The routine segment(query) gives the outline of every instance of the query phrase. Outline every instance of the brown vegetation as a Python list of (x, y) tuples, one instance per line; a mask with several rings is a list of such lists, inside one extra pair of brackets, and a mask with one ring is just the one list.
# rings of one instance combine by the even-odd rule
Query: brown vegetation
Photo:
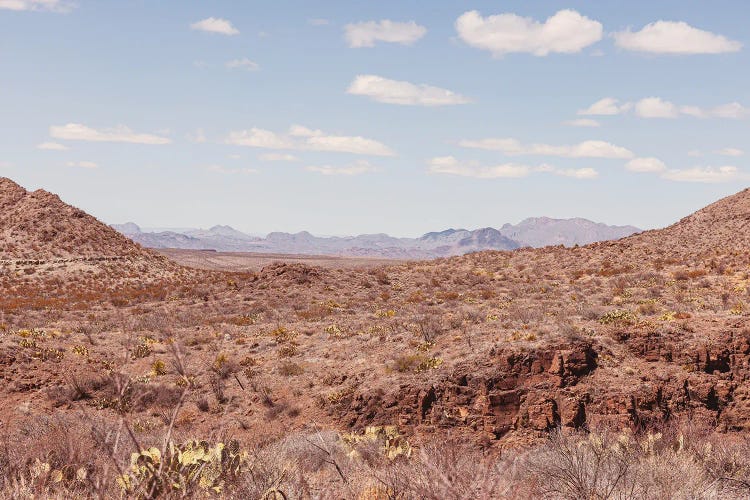
[[(750, 190), (711, 205), (667, 229), (573, 249), (559, 247), (478, 253), (459, 257), (370, 268), (316, 267), (300, 263), (272, 263), (255, 272), (232, 273), (183, 268), (125, 242), (108, 238), (109, 229), (87, 218), (87, 237), (109, 242), (67, 249), (58, 261), (57, 240), (18, 239), (19, 232), (0, 225), (0, 245), (19, 259), (0, 262), (0, 415), (7, 449), (0, 465), (3, 495), (61, 497), (118, 496), (124, 487), (115, 483), (131, 466), (131, 454), (156, 447), (162, 457), (198, 452), (222, 463), (214, 480), (221, 480), (223, 494), (252, 499), (279, 488), (291, 498), (495, 498), (499, 497), (604, 498), (669, 498), (668, 490), (682, 497), (741, 498), (748, 495), (747, 433), (750, 420)], [(154, 457), (140, 456), (129, 494), (147, 497), (182, 475), (182, 466), (147, 465)], [(33, 236), (53, 213), (43, 210), (21, 223), (17, 213), (11, 224)], [(5, 183), (0, 194), (0, 206), (30, 197)], [(368, 427), (379, 428), (371, 440), (359, 439)], [(249, 454), (236, 474), (238, 450)], [(42, 205), (62, 203), (56, 198), (42, 197)], [(109, 259), (92, 261), (104, 247)]]

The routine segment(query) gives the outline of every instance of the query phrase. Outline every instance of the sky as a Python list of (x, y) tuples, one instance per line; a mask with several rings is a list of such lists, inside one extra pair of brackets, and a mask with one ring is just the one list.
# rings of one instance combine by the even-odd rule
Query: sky
[(0, 0), (0, 173), (31, 189), (44, 188), (108, 223), (134, 222), (145, 227), (205, 227), (223, 223), (251, 233), (306, 230), (323, 236), (380, 232), (407, 237), (448, 228), (496, 227), (534, 216), (583, 217), (599, 222), (653, 228), (666, 226), (711, 202), (750, 186), (750, 27), (750, 3), (745, 0), (579, 1), (294, 1)]

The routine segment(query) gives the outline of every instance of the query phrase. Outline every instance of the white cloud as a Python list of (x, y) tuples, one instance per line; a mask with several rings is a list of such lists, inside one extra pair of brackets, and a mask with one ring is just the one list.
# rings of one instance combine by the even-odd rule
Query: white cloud
[(639, 116), (645, 118), (676, 118), (680, 113), (680, 108), (671, 102), (663, 100), (657, 97), (650, 97), (642, 99), (635, 104), (635, 113)]
[(580, 179), (593, 179), (598, 177), (598, 173), (595, 169), (586, 167), (588, 168), (568, 169), (556, 169), (552, 171), (553, 174)]
[(548, 173), (560, 176), (569, 177), (579, 179), (592, 179), (597, 178), (599, 174), (595, 169), (587, 167), (585, 168), (571, 168), (563, 169), (550, 165), (546, 164), (532, 169), (535, 172)]
[(464, 42), (473, 47), (490, 51), (497, 57), (510, 53), (531, 53), (537, 56), (545, 56), (551, 53), (576, 53), (602, 39), (603, 29), (602, 24), (586, 17), (573, 10), (561, 10), (542, 23), (535, 20), (508, 13), (484, 17), (477, 11), (466, 12), (456, 20), (455, 26), (459, 36)]
[(314, 130), (300, 125), (292, 125), (289, 130), (289, 135), (296, 137), (307, 137), (320, 136), (324, 135), (322, 131), (318, 129)]
[(389, 148), (383, 144), (377, 141), (361, 137), (339, 136), (315, 136), (307, 139), (307, 144), (310, 149), (318, 151), (343, 152), (364, 155), (387, 156), (395, 156), (395, 153)]
[(563, 122), (563, 124), (570, 126), (581, 127), (588, 127), (590, 128), (599, 127), (602, 125), (598, 121), (591, 119), (583, 118), (579, 118), (581, 119), (576, 119)]
[(717, 117), (739, 119), (750, 116), (750, 108), (745, 107), (739, 103), (735, 102), (718, 106), (711, 109), (709, 115)]
[(647, 25), (637, 32), (632, 32), (630, 29), (613, 34), (616, 45), (627, 50), (663, 54), (715, 54), (739, 51), (743, 47), (740, 42), (730, 40), (724, 36), (695, 28), (684, 22), (658, 21)]
[(276, 153), (267, 153), (259, 155), (259, 160), (264, 161), (282, 161), (291, 162), (300, 160), (295, 156), (290, 154)]
[[(691, 168), (679, 169), (671, 169), (662, 161), (656, 158), (650, 157), (644, 158), (636, 158), (630, 161), (626, 165), (626, 169), (633, 172), (644, 173), (653, 173), (657, 174), (664, 179), (683, 182), (716, 183), (750, 179), (749, 175), (742, 173), (736, 166), (721, 166), (717, 167), (709, 166), (696, 166)], [(700, 152), (694, 151), (690, 156), (700, 156)]]
[(226, 35), (236, 35), (240, 33), (232, 24), (231, 22), (225, 19), (210, 17), (194, 23), (190, 25), (190, 29), (201, 31)]
[(667, 169), (666, 165), (659, 159), (651, 157), (645, 157), (643, 158), (635, 158), (626, 164), (626, 169), (634, 172), (647, 173), (663, 172)]
[(494, 178), (519, 178), (528, 176), (533, 168), (525, 165), (509, 163), (490, 166), (483, 166), (471, 161), (460, 162), (452, 156), (432, 158), (429, 162), (429, 172), (435, 174), (444, 174), (485, 179)]
[(358, 75), (352, 82), (347, 90), (349, 94), (366, 96), (376, 101), (391, 104), (429, 106), (436, 106), (465, 104), (471, 102), (469, 98), (445, 89), (424, 84), (415, 84), (405, 81), (393, 80), (374, 75)]
[(9, 169), (13, 167), (13, 164), (9, 162), (4, 161), (0, 161), (0, 169)]
[(96, 163), (89, 161), (79, 161), (77, 162), (68, 162), (67, 161), (66, 166), (71, 167), (77, 167), (89, 169), (94, 169), (99, 167)]
[(127, 127), (122, 125), (110, 129), (98, 130), (88, 127), (82, 124), (69, 123), (63, 126), (54, 126), (50, 127), (50, 135), (54, 138), (69, 140), (76, 140), (98, 142), (117, 142), (147, 144), (167, 144), (172, 143), (170, 139), (150, 134), (136, 133)]
[(710, 108), (702, 108), (698, 106), (690, 105), (678, 105), (662, 99), (658, 97), (648, 97), (637, 102), (634, 107), (636, 115), (645, 118), (676, 118), (680, 116), (690, 116), (698, 118), (717, 118), (740, 119), (745, 118), (750, 116), (750, 108), (745, 107), (739, 103), (735, 102), (717, 106)]
[(662, 177), (669, 180), (685, 182), (716, 183), (725, 182), (748, 178), (741, 174), (737, 167), (733, 166), (729, 166), (713, 167), (710, 166), (706, 167), (695, 167), (687, 169), (681, 169), (669, 170), (662, 175)]
[(220, 165), (213, 164), (205, 168), (210, 172), (222, 174), (254, 174), (258, 172), (256, 169), (248, 168), (226, 168)]
[(427, 31), (425, 27), (417, 24), (413, 21), (407, 22), (396, 22), (389, 20), (381, 20), (347, 24), (344, 29), (345, 33), (345, 38), (350, 48), (373, 47), (377, 41), (408, 45), (412, 44), (424, 36)]
[(53, 142), (44, 142), (37, 145), (36, 148), (42, 150), (55, 150), (60, 151), (69, 149), (68, 147), (62, 144)]
[(313, 26), (325, 26), (330, 24), (329, 20), (322, 18), (311, 18), (313, 19), (308, 19), (308, 24), (312, 25)]
[(328, 165), (322, 166), (308, 166), (304, 168), (308, 171), (313, 172), (328, 176), (339, 175), (352, 176), (376, 171), (379, 169), (366, 161), (362, 160), (354, 163), (348, 166), (340, 167), (336, 167)]
[(687, 154), (692, 157), (699, 157), (703, 156), (703, 153), (699, 150), (689, 150)]
[(207, 139), (202, 128), (198, 128), (192, 133), (186, 134), (186, 138), (191, 142), (196, 143), (205, 143)]
[(576, 113), (579, 115), (616, 115), (627, 111), (633, 106), (629, 103), (622, 103), (617, 99), (610, 97), (606, 97), (594, 103), (586, 109), (580, 110)]
[(715, 152), (716, 154), (724, 156), (737, 157), (742, 156), (744, 155), (744, 151), (740, 149), (736, 148), (730, 148), (724, 148)]
[(502, 178), (522, 178), (534, 173), (546, 173), (579, 179), (592, 179), (598, 177), (598, 172), (592, 168), (562, 169), (546, 164), (534, 166), (512, 163), (484, 166), (475, 161), (460, 161), (452, 156), (431, 158), (428, 162), (429, 167), (428, 172), (434, 174), (443, 174), (483, 179)]
[(62, 12), (60, 13), (68, 12), (74, 8), (75, 4), (69, 1), (63, 0), (0, 0), (0, 9), (19, 11), (41, 11)]
[(522, 155), (555, 156), (567, 158), (608, 158), (613, 159), (634, 157), (633, 153), (627, 149), (604, 141), (590, 140), (574, 145), (555, 146), (544, 144), (533, 144), (525, 145), (516, 139), (508, 138), (489, 138), (478, 140), (460, 140), (459, 145), (463, 147), (499, 151), (511, 156)]
[(578, 115), (613, 115), (624, 114), (633, 110), (637, 116), (645, 118), (676, 118), (682, 116), (689, 116), (699, 118), (721, 118), (740, 119), (750, 117), (750, 109), (737, 102), (733, 102), (713, 107), (705, 108), (693, 105), (679, 105), (659, 97), (652, 96), (640, 100), (634, 103), (628, 102), (622, 102), (615, 98), (607, 97), (596, 102), (587, 108), (577, 112)]
[(230, 69), (244, 69), (250, 71), (256, 71), (260, 69), (260, 66), (255, 62), (247, 58), (240, 59), (236, 59), (226, 62), (226, 67)]
[(395, 156), (395, 152), (380, 142), (359, 136), (345, 136), (327, 135), (319, 130), (314, 130), (298, 125), (292, 125), (287, 136), (259, 128), (231, 132), (225, 142), (236, 145), (270, 149), (326, 151), (378, 156)]
[(229, 136), (225, 142), (236, 145), (262, 148), (273, 149), (296, 149), (296, 144), (289, 138), (270, 131), (254, 127), (249, 130), (235, 131), (230, 132)]

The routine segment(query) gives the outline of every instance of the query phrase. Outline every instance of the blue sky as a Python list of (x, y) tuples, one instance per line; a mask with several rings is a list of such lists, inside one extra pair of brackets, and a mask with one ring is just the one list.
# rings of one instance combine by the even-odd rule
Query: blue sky
[(408, 236), (445, 228), (497, 226), (531, 216), (584, 217), (613, 224), (660, 227), (750, 184), (747, 141), (750, 118), (749, 2), (743, 1), (497, 1), (265, 2), (0, 0), (0, 171), (28, 188), (46, 188), (109, 223), (132, 221), (144, 226), (179, 227), (227, 224), (252, 233), (307, 230), (317, 234), (387, 233)]

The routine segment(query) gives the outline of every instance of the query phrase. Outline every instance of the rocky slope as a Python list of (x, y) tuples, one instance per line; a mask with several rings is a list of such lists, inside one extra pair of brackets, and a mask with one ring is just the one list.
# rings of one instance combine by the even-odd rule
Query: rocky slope
[(9, 260), (32, 259), (38, 260), (113, 257), (150, 257), (151, 253), (143, 249), (139, 245), (82, 211), (62, 202), (58, 196), (43, 190), (29, 192), (8, 178), (0, 178), (0, 260)]

